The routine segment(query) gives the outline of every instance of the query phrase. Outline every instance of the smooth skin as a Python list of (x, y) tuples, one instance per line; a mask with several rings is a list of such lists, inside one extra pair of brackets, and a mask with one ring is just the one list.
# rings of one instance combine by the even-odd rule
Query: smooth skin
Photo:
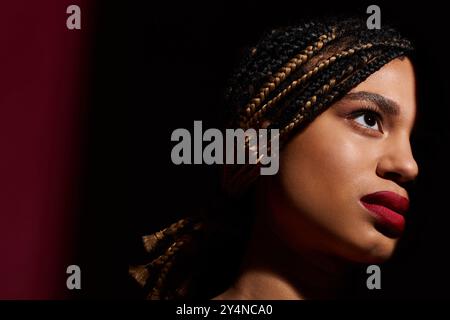
[(239, 276), (231, 287), (214, 299), (304, 299), (337, 297), (345, 284), (346, 276), (355, 264), (384, 262), (391, 257), (399, 239), (383, 233), (377, 226), (376, 219), (359, 203), (362, 196), (379, 191), (391, 191), (408, 198), (405, 183), (415, 179), (418, 174), (418, 167), (411, 150), (410, 139), (416, 116), (415, 74), (409, 58), (397, 58), (384, 66), (331, 106), (288, 143), (281, 152), (279, 173), (274, 177), (261, 177), (258, 186), (256, 207), (258, 215)]

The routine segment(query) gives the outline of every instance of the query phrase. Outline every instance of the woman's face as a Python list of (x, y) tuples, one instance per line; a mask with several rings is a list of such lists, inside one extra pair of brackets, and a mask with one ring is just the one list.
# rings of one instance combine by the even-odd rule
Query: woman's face
[(354, 261), (369, 263), (381, 262), (390, 257), (403, 230), (408, 194), (404, 187), (404, 183), (414, 179), (418, 173), (418, 167), (413, 157), (410, 144), (410, 135), (415, 120), (416, 108), (414, 71), (409, 58), (392, 60), (352, 90), (318, 117), (284, 147), (281, 154), (279, 173), (270, 182), (267, 198), (271, 209), (270, 219), (279, 237), (295, 250), (327, 252)]

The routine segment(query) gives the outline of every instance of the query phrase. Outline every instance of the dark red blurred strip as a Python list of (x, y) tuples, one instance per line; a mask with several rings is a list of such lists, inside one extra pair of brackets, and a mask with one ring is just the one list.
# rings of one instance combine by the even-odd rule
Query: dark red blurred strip
[[(76, 193), (79, 171), (80, 156), (81, 117), (86, 110), (85, 103), (87, 80), (87, 52), (91, 31), (86, 18), (94, 8), (93, 1), (60, 0), (26, 1), (3, 1), (0, 7), (0, 164), (0, 299), (33, 299), (64, 298), (70, 295), (65, 286), (66, 266), (73, 263), (74, 230), (77, 212)], [(66, 28), (66, 7), (72, 4), (78, 4), (82, 10), (82, 30), (72, 32)]]

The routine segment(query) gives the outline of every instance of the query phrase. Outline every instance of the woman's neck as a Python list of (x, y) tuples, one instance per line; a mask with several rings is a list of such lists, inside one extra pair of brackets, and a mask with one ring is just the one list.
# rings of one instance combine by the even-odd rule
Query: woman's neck
[(306, 299), (330, 299), (339, 297), (347, 283), (347, 276), (353, 267), (349, 264), (319, 253), (295, 252), (280, 240), (278, 236), (272, 232), (270, 226), (259, 220), (254, 227), (253, 233), (247, 248), (239, 274), (233, 285), (226, 291), (215, 298), (235, 300), (242, 299), (250, 300), (269, 299), (291, 300)]

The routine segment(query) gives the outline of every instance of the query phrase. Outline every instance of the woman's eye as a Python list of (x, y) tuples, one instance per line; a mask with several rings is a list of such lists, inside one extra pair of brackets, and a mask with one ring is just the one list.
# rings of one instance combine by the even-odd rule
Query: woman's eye
[(354, 120), (355, 121), (359, 124), (367, 128), (368, 128), (382, 132), (381, 128), (380, 121), (377, 115), (371, 112), (365, 112), (355, 117)]

